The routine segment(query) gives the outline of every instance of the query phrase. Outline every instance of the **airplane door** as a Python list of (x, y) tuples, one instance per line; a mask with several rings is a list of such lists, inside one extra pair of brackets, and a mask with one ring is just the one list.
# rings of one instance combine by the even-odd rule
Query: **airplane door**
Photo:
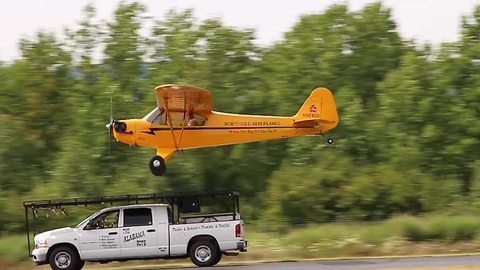
[(120, 242), (122, 258), (137, 258), (158, 257), (159, 253), (158, 248), (157, 233), (157, 229), (154, 222), (155, 218), (152, 214), (152, 208), (148, 207), (139, 207), (137, 208), (128, 208), (123, 210), (123, 225), (121, 229), (121, 235)]
[(93, 259), (117, 259), (121, 257), (120, 246), (120, 230), (117, 225), (119, 209), (98, 214), (98, 216), (93, 218), (92, 226), (91, 227), (87, 224), (79, 233), (80, 252), (84, 260)]

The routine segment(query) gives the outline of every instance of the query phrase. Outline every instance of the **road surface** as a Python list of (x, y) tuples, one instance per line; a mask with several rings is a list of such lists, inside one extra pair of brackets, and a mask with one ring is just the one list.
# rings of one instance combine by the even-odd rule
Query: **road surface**
[[(199, 268), (194, 266), (190, 267), (186, 267), (166, 268), (167, 267), (140, 268), (143, 270), (162, 270), (167, 269), (190, 270), (205, 270), (209, 269), (222, 270), (302, 270), (348, 270), (359, 269), (363, 270), (372, 269), (388, 269), (395, 268), (449, 266), (474, 265), (480, 265), (480, 256), (449, 256), (443, 257), (440, 256), (436, 257), (406, 258), (371, 259), (358, 259), (336, 260), (313, 261), (295, 262), (271, 263), (242, 264), (222, 265), (221, 264), (214, 267), (204, 268)], [(138, 270), (139, 268), (129, 268)], [(128, 268), (120, 268), (123, 269), (130, 269)]]

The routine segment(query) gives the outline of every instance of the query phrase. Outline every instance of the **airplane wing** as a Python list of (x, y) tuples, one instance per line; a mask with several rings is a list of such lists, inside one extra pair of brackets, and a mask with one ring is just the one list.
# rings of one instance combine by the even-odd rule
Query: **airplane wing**
[(160, 156), (166, 161), (172, 157), (175, 154), (176, 150), (177, 149), (171, 148), (158, 148), (157, 151), (157, 155)]
[(212, 101), (210, 92), (204, 89), (192, 86), (179, 84), (169, 84), (165, 85), (162, 85), (155, 88), (158, 108), (163, 108), (169, 111), (181, 112), (208, 113), (212, 111)]

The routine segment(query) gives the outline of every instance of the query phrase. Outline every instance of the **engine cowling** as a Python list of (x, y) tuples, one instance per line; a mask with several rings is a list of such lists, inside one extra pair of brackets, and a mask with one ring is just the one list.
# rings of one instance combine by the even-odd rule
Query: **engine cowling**
[(127, 124), (124, 122), (114, 122), (114, 125), (113, 126), (115, 131), (119, 133), (123, 133), (126, 132), (127, 128)]

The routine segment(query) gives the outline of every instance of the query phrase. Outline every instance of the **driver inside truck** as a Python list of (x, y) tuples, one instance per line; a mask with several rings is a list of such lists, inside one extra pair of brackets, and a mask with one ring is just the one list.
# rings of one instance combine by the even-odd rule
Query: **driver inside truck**
[(111, 228), (115, 228), (118, 227), (119, 215), (119, 211), (116, 212), (118, 213), (116, 213), (114, 221), (110, 225)]
[(113, 211), (105, 213), (97, 217), (95, 222), (94, 223), (95, 229), (112, 228), (117, 227), (118, 225), (118, 220), (119, 210), (115, 210), (117, 211)]

